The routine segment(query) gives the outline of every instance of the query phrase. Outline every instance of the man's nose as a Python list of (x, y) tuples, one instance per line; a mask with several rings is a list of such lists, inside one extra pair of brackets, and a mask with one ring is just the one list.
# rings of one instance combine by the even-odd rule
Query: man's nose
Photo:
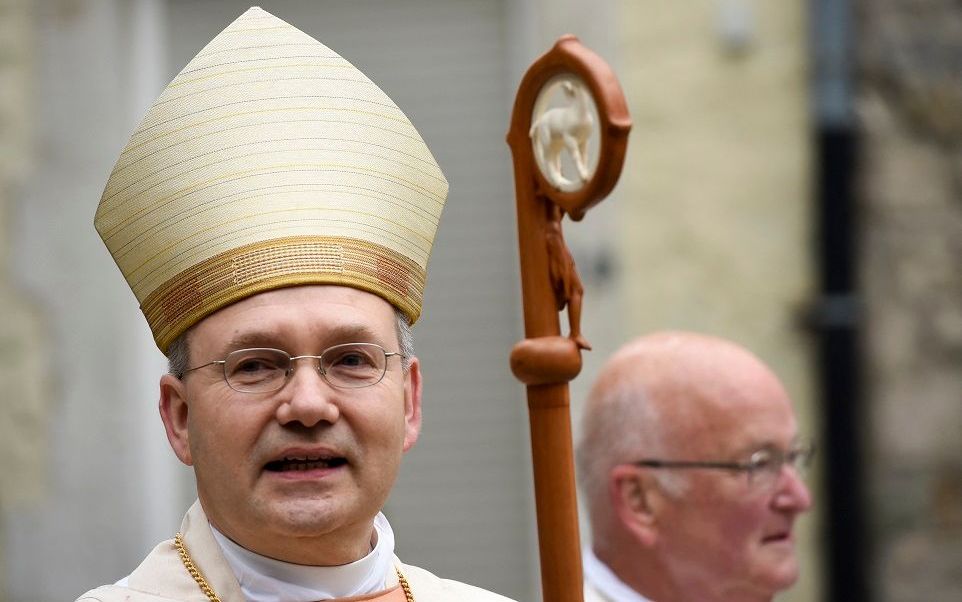
[(801, 513), (810, 509), (813, 503), (812, 495), (801, 474), (796, 468), (787, 464), (783, 469), (778, 491), (774, 501), (779, 509), (788, 510)]
[(301, 357), (292, 364), (293, 371), (284, 387), (276, 394), (282, 397), (277, 408), (277, 419), (282, 424), (298, 422), (307, 427), (312, 427), (322, 422), (333, 423), (340, 417), (339, 407), (336, 402), (337, 392), (326, 380), (320, 372), (318, 359), (311, 357)]

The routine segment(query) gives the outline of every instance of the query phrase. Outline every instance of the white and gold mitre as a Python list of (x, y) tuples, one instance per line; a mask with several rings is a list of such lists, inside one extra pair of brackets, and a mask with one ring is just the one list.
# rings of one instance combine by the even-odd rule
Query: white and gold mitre
[(340, 284), (375, 293), (399, 308), (414, 322), (420, 316), (428, 259), (449, 185), (419, 133), (392, 100), (348, 61), (298, 29), (256, 7), (249, 10), (213, 39), (167, 86), (130, 139), (113, 170), (96, 213), (95, 226), (132, 289), (162, 351), (193, 324), (226, 305), (270, 289), (303, 284)]

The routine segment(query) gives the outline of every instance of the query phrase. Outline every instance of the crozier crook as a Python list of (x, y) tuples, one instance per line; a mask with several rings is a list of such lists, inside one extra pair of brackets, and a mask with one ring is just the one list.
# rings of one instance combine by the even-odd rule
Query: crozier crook
[[(583, 288), (563, 236), (562, 220), (565, 213), (578, 222), (588, 209), (606, 197), (620, 176), (631, 124), (620, 85), (608, 65), (573, 36), (564, 36), (529, 68), (518, 89), (507, 139), (513, 155), (519, 233), (525, 337), (511, 352), (511, 369), (526, 386), (529, 409), (543, 599), (552, 602), (582, 602), (582, 579), (569, 408), (568, 382), (581, 371), (581, 349), (591, 349), (580, 328)], [(561, 336), (558, 312), (567, 308), (570, 336)], [(564, 150), (570, 155), (574, 173), (565, 175)], [(597, 139), (597, 158), (592, 162), (592, 137)], [(561, 93), (561, 106), (551, 106), (557, 91)]]

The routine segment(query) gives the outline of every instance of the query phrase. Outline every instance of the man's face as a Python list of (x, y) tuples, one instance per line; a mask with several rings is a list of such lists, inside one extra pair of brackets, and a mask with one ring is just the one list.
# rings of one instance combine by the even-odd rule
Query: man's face
[[(161, 380), (161, 409), (172, 445), (182, 461), (194, 467), (199, 497), (211, 523), (241, 545), (265, 555), (304, 564), (338, 564), (354, 560), (369, 551), (373, 518), (383, 505), (396, 478), (401, 457), (416, 441), (420, 425), (420, 374), (416, 358), (405, 375), (398, 357), (389, 357), (383, 381), (357, 390), (332, 388), (318, 373), (315, 359), (296, 360), (294, 373), (282, 389), (272, 393), (240, 393), (227, 386), (220, 364), (190, 372), (180, 381), (168, 375)], [(384, 299), (356, 289), (336, 286), (301, 286), (262, 293), (224, 308), (195, 325), (189, 337), (191, 367), (222, 359), (236, 349), (262, 347), (281, 349), (292, 355), (318, 355), (333, 345), (351, 342), (377, 343), (390, 352), (399, 352), (394, 311)]]
[[(785, 466), (770, 486), (760, 485), (758, 478), (751, 479), (744, 473), (697, 469), (685, 473), (689, 487), (681, 495), (667, 500), (658, 513), (658, 544), (678, 583), (687, 584), (695, 591), (713, 591), (722, 601), (769, 600), (777, 592), (793, 584), (798, 575), (793, 526), (796, 517), (811, 506), (811, 494), (793, 467)], [(698, 408), (681, 417), (678, 433), (685, 441), (673, 459), (696, 460), (745, 461), (757, 450), (789, 451), (797, 441), (797, 425), (788, 397), (775, 377), (760, 365), (741, 373), (736, 370), (717, 378), (701, 399), (693, 399), (690, 408)]]

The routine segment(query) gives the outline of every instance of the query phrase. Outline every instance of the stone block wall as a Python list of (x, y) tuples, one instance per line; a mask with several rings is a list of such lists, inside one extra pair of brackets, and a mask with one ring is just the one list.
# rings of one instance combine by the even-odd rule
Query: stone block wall
[(869, 521), (874, 541), (873, 568), (876, 599), (884, 602), (957, 600), (962, 587), (962, 274), (962, 8), (953, 0), (862, 0), (857, 3), (858, 92), (857, 105), (861, 151), (858, 198), (861, 224), (861, 284), (866, 306), (865, 340), (867, 405), (869, 409), (868, 490)]
[(862, 150), (859, 197), (861, 220), (861, 275), (867, 310), (866, 336), (867, 388), (871, 426), (869, 457), (869, 512), (875, 543), (875, 578), (877, 599), (888, 602), (923, 600), (957, 600), (962, 587), (962, 346), (962, 9), (952, 0), (877, 1), (858, 3), (858, 113)]

